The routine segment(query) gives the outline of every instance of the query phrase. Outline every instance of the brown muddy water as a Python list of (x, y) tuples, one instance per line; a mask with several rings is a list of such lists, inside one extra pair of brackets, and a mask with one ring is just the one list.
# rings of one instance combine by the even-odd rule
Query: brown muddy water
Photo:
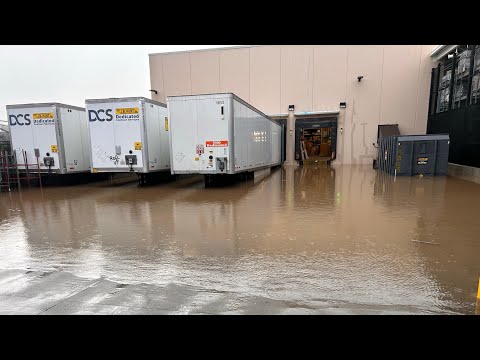
[(134, 183), (112, 186), (107, 183), (25, 190), (0, 194), (0, 270), (64, 272), (83, 279), (101, 279), (134, 286), (153, 286), (162, 291), (185, 289), (195, 295), (188, 306), (183, 305), (184, 313), (195, 313), (187, 309), (204, 309), (198, 313), (326, 313), (474, 314), (480, 265), (480, 185), (450, 177), (424, 178), (393, 177), (373, 170), (370, 166), (338, 166), (334, 167), (317, 167), (280, 168), (264, 179), (240, 183), (220, 188), (204, 188), (203, 177), (193, 177), (147, 187), (139, 187)]

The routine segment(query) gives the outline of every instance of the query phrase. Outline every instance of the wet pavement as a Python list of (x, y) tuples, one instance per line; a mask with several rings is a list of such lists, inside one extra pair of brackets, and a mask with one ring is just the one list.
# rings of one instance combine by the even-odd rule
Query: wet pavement
[(474, 314), (480, 268), (480, 185), (452, 177), (394, 178), (365, 166), (337, 166), (332, 168), (320, 167), (279, 168), (265, 178), (218, 188), (204, 188), (203, 177), (192, 177), (141, 188), (134, 183), (115, 185), (103, 182), (84, 185), (27, 189), (0, 194), (0, 314)]

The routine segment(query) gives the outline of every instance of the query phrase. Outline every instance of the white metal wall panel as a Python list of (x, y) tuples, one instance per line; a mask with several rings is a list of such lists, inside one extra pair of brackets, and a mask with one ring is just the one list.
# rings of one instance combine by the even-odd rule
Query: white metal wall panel
[[(136, 171), (144, 172), (143, 156), (143, 141), (144, 125), (142, 103), (139, 99), (135, 101), (127, 101), (96, 103), (87, 103), (86, 108), (89, 121), (89, 129), (91, 145), (92, 166), (92, 170), (101, 172), (116, 171), (124, 171), (128, 172), (130, 168), (126, 163), (125, 156), (131, 153), (137, 156), (137, 165), (132, 167)], [(136, 147), (136, 143), (139, 143), (140, 147)]]
[(237, 172), (276, 165), (280, 163), (281, 157), (281, 127), (239, 101), (234, 100), (234, 126), (235, 148), (235, 167)]
[(88, 118), (86, 114), (86, 111), (81, 111), (83, 112), (79, 112), (80, 122), (80, 131), (82, 139), (82, 148), (85, 161), (86, 162), (85, 167), (86, 170), (91, 171), (91, 154), (89, 134), (88, 123), (89, 123)]
[[(21, 150), (25, 150), (27, 154), (27, 160), (29, 164), (37, 163), (34, 149), (38, 148), (40, 152), (40, 156), (39, 161), (42, 169), (47, 169), (43, 164), (43, 159), (48, 152), (54, 159), (54, 165), (50, 170), (60, 170), (60, 164), (58, 153), (61, 144), (57, 144), (56, 127), (55, 125), (58, 120), (55, 106), (40, 107), (32, 107), (7, 109), (12, 143), (12, 150), (16, 150), (18, 164), (24, 164)], [(25, 169), (21, 165), (18, 169)]]
[(89, 170), (88, 148), (84, 146), (87, 142), (85, 130), (87, 119), (84, 111), (59, 107), (58, 111), (60, 115), (60, 119), (62, 131), (62, 135), (64, 146), (65, 158), (66, 172), (80, 172)]
[(165, 170), (170, 168), (168, 129), (166, 121), (167, 115), (167, 108), (146, 102), (144, 104), (145, 114), (148, 149), (147, 148), (149, 163), (148, 165), (149, 171), (154, 171)]
[(195, 148), (192, 153), (192, 149), (197, 143), (197, 130), (196, 107), (196, 103), (191, 101), (189, 102), (180, 100), (171, 102), (167, 100), (168, 114), (170, 129), (170, 141), (171, 173), (182, 172), (189, 172), (194, 173), (200, 171), (200, 161), (193, 161), (196, 156)]
[[(170, 125), (172, 173), (212, 173), (217, 171), (215, 158), (220, 157), (227, 157), (227, 169), (230, 169), (229, 148), (230, 144), (229, 131), (229, 123), (231, 115), (231, 96), (222, 94), (218, 95), (206, 95), (179, 97), (167, 100), (168, 106)], [(197, 148), (203, 148), (203, 153), (197, 153)], [(209, 162), (209, 156), (213, 156), (213, 161)], [(223, 106), (223, 115), (220, 113)]]
[(159, 115), (160, 137), (160, 142), (161, 146), (160, 148), (161, 152), (160, 157), (160, 165), (162, 169), (170, 169), (171, 164), (170, 163), (170, 145), (169, 141), (170, 131), (170, 121), (168, 117), (168, 111), (167, 107), (163, 107), (159, 106)]

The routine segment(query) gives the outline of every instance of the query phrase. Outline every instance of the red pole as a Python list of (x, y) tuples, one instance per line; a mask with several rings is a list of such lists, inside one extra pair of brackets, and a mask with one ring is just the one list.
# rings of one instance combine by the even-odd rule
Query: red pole
[(15, 166), (17, 176), (17, 180), (19, 191), (21, 188), (21, 183), (20, 179), (19, 168), (18, 163), (16, 150), (14, 150), (15, 157), (14, 155), (13, 159), (14, 159), (15, 165), (13, 165), (13, 160), (12, 162), (12, 167)]
[(8, 158), (8, 152), (6, 152), (5, 159), (5, 167), (8, 189), (9, 193), (11, 191), (10, 184), (10, 172)]
[(37, 160), (38, 175), (39, 179), (40, 189), (42, 189), (41, 173), (40, 170), (39, 158), (38, 157), (36, 158)]
[(8, 180), (7, 174), (5, 170), (5, 161), (6, 163), (5, 154), (5, 149), (2, 148), (0, 155), (1, 166), (0, 171), (0, 177), (2, 178), (2, 182), (6, 183), (3, 185), (0, 184), (0, 186), (5, 186), (8, 190), (8, 183), (7, 178)]
[(30, 182), (28, 168), (28, 158), (27, 153), (24, 149), (23, 152), (22, 150), (23, 154), (25, 166), (25, 171), (27, 182), (27, 183), (30, 189)]

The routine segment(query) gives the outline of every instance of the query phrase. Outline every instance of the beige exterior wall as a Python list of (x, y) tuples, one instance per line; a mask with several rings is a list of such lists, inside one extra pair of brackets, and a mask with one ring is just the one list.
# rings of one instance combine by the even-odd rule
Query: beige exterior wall
[(232, 92), (241, 98), (244, 99), (250, 98), (250, 49), (246, 48), (242, 49), (238, 49), (219, 51), (220, 71), (220, 92)]
[[(250, 48), (250, 98), (245, 100), (265, 113), (270, 114), (280, 112), (281, 106), (281, 46), (267, 46), (265, 47), (258, 47)], [(286, 107), (284, 112), (288, 112)]]
[[(153, 99), (165, 102), (166, 96), (201, 93), (232, 92), (269, 115), (288, 113), (288, 105), (295, 104), (295, 113), (340, 110), (338, 127), (343, 129), (343, 133), (338, 132), (336, 163), (353, 164), (371, 164), (377, 152), (373, 145), (376, 140), (377, 125), (398, 123), (402, 134), (422, 134), (426, 130), (431, 70), (435, 65), (429, 57), (436, 45), (320, 45), (282, 46), (276, 45), (150, 55), (151, 87), (159, 92), (153, 95)], [(347, 109), (338, 109), (341, 101), (347, 101)], [(359, 75), (365, 76), (361, 82), (356, 81)]]
[(191, 82), (191, 92), (195, 94), (210, 93), (215, 93), (220, 91), (220, 61), (218, 52), (204, 51), (199, 52), (194, 52), (190, 54)]

